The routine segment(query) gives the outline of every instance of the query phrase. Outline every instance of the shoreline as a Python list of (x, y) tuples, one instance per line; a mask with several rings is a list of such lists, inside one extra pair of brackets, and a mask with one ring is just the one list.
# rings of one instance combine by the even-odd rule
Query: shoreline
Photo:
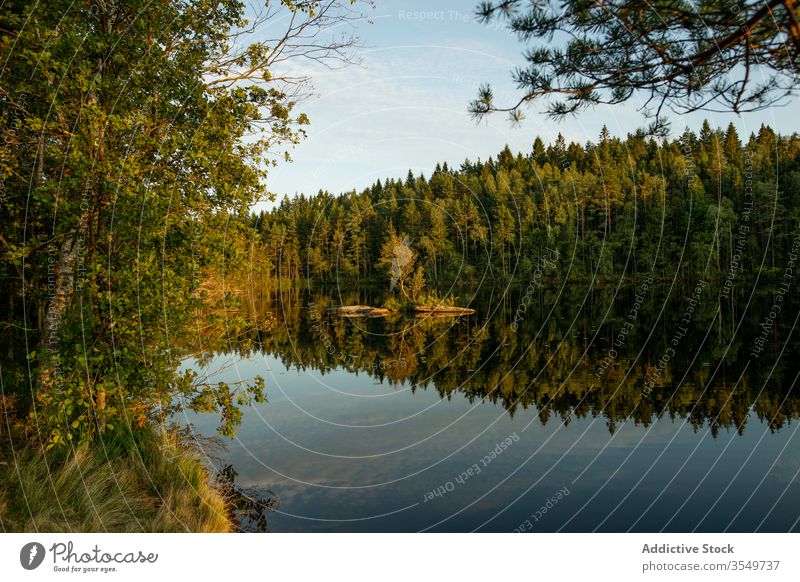
[(143, 428), (92, 446), (81, 445), (70, 449), (42, 451), (34, 445), (17, 443), (4, 439), (0, 469), (0, 527), (7, 532), (143, 532), (148, 533), (161, 532), (234, 533), (237, 529), (230, 497), (192, 448), (175, 431)]

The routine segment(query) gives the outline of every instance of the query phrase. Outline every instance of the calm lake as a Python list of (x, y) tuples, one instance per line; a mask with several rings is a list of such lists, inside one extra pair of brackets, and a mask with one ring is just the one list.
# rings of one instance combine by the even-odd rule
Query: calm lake
[[(233, 465), (239, 485), (278, 504), (268, 515), (269, 531), (797, 531), (800, 514), (800, 440), (796, 434), (799, 397), (794, 389), (798, 373), (797, 306), (787, 300), (780, 318), (768, 317), (774, 294), (769, 291), (723, 299), (702, 281), (680, 285), (641, 278), (626, 287), (587, 285), (585, 289), (544, 289), (535, 282), (518, 288), (481, 288), (479, 293), (458, 292), (459, 304), (477, 309), (475, 316), (420, 319), (404, 314), (385, 319), (349, 319), (326, 313), (328, 307), (351, 304), (381, 304), (382, 291), (288, 291), (261, 296), (256, 311), (276, 318), (274, 330), (252, 336), (247, 348), (232, 338), (229, 349), (186, 362), (213, 380), (238, 381), (261, 375), (266, 381), (269, 402), (246, 409), (241, 429), (214, 461), (215, 466)], [(218, 418), (212, 415), (185, 416), (199, 434), (214, 436)]]

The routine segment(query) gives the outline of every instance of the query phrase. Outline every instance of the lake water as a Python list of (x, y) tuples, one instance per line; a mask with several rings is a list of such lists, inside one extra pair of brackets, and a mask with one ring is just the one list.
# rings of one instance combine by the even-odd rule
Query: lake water
[[(245, 410), (243, 425), (214, 464), (234, 466), (238, 484), (278, 502), (267, 518), (272, 531), (797, 531), (800, 508), (797, 372), (796, 308), (786, 309), (763, 342), (759, 340), (771, 300), (769, 291), (742, 306), (721, 301), (707, 288), (689, 283), (683, 289), (641, 280), (623, 289), (596, 287), (587, 290), (483, 289), (478, 294), (460, 293), (459, 303), (477, 308), (477, 314), (459, 318), (346, 319), (326, 313), (327, 306), (381, 301), (380, 291), (277, 293), (263, 298), (259, 310), (273, 315), (278, 323), (271, 332), (253, 336), (256, 348), (231, 350), (188, 363), (216, 380), (234, 381), (260, 375), (266, 380), (269, 401)], [(217, 419), (212, 414), (187, 417), (199, 434), (214, 435)]]

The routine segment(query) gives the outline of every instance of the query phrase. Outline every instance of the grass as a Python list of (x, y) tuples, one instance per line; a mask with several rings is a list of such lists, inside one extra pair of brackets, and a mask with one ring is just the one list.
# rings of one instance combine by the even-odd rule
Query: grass
[(12, 454), (8, 445), (0, 450), (0, 530), (8, 532), (228, 532), (234, 529), (228, 500), (222, 492), (212, 484), (208, 471), (192, 449), (173, 431), (138, 429), (108, 442), (61, 451), (52, 449), (46, 453), (30, 446)]

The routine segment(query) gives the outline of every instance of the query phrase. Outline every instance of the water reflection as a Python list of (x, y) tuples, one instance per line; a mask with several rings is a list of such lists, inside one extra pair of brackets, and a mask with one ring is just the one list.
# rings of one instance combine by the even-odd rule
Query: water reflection
[(243, 488), (237, 484), (238, 473), (232, 465), (225, 465), (215, 473), (215, 479), (218, 488), (222, 493), (232, 518), (236, 531), (265, 533), (269, 531), (268, 518), (268, 513), (277, 509), (279, 500), (270, 492), (270, 496), (265, 496), (264, 490)]
[(613, 303), (600, 291), (581, 304), (543, 292), (528, 304), (523, 319), (518, 315), (525, 299), (524, 290), (475, 298), (471, 304), (479, 309), (477, 316), (413, 318), (400, 314), (383, 319), (350, 319), (328, 314), (326, 309), (341, 302), (379, 301), (375, 294), (362, 291), (338, 297), (328, 294), (295, 291), (270, 297), (257, 309), (271, 312), (280, 323), (268, 333), (253, 335), (250, 348), (276, 356), (285, 367), (327, 373), (337, 369), (366, 374), (390, 385), (408, 384), (411, 391), (432, 390), (447, 400), (460, 394), (470, 402), (482, 400), (502, 405), (512, 417), (519, 410), (533, 409), (544, 424), (552, 417), (568, 424), (574, 418), (602, 416), (612, 433), (619, 422), (629, 420), (647, 427), (657, 416), (684, 417), (696, 428), (708, 424), (715, 435), (721, 426), (743, 431), (750, 412), (776, 430), (798, 415), (798, 397), (789, 390), (796, 369), (790, 364), (799, 347), (787, 320), (774, 330), (772, 348), (756, 360), (747, 354), (756, 339), (763, 306), (753, 303), (745, 319), (726, 324), (717, 304), (696, 304), (690, 322), (678, 307), (692, 304), (692, 296), (665, 305), (656, 298), (642, 304), (637, 287), (616, 293)]
[[(265, 295), (249, 305), (254, 314), (271, 313), (278, 323), (270, 332), (252, 332), (246, 344), (236, 342), (197, 363), (211, 373), (225, 362), (237, 362), (219, 377), (266, 376), (270, 402), (247, 411), (240, 434), (228, 443), (226, 462), (234, 466), (244, 487), (271, 489), (281, 506), (269, 515), (272, 530), (414, 531), (418, 530), (649, 531), (795, 529), (800, 497), (795, 481), (800, 461), (792, 446), (799, 404), (794, 388), (798, 348), (790, 320), (779, 321), (770, 344), (758, 358), (748, 358), (766, 303), (756, 298), (745, 310), (694, 295), (695, 286), (688, 286), (666, 303), (655, 283), (643, 299), (641, 284), (622, 290), (598, 288), (572, 298), (545, 290), (488, 290), (470, 300), (479, 313), (470, 317), (421, 319), (399, 315), (384, 319), (353, 320), (330, 315), (326, 309), (337, 304), (379, 304), (380, 291), (366, 289), (343, 294), (301, 291)], [(214, 431), (212, 419), (195, 418), (199, 430)], [(561, 490), (562, 496), (550, 511), (540, 509)]]

